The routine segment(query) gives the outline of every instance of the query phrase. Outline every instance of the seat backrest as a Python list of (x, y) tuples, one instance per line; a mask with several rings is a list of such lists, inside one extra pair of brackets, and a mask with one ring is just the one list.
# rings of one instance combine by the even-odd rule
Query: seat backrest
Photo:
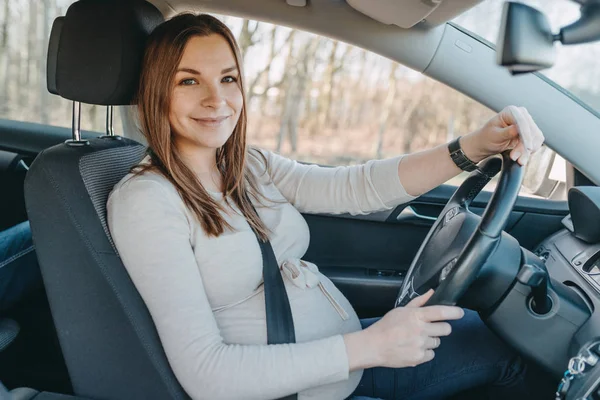
[[(135, 141), (119, 137), (100, 137), (81, 143), (66, 143), (44, 150), (35, 160), (28, 173), (25, 184), (26, 204), (38, 257), (54, 321), (75, 394), (89, 398), (115, 400), (148, 399), (188, 399), (172, 372), (148, 310), (128, 275), (113, 245), (106, 222), (106, 201), (113, 186), (143, 158), (146, 148)], [(49, 80), (55, 93), (75, 101), (85, 101), (94, 104), (129, 104), (139, 77), (139, 67), (146, 38), (152, 28), (162, 21), (162, 16), (156, 8), (142, 0), (82, 0), (73, 4), (59, 23), (63, 26), (51, 38), (60, 42), (49, 45), (49, 61), (55, 62), (56, 80)], [(88, 50), (89, 56), (79, 50), (83, 47), (104, 52), (99, 56)]]

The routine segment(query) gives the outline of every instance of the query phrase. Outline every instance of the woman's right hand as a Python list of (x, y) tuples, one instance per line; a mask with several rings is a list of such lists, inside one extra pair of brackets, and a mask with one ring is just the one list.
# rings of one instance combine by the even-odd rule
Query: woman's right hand
[(433, 289), (414, 299), (404, 307), (396, 308), (390, 311), (378, 321), (364, 330), (344, 335), (351, 371), (378, 366), (395, 368), (412, 367), (429, 361), (434, 358), (434, 349), (440, 345), (440, 337), (449, 335), (451, 331), (451, 325), (443, 321), (461, 319), (465, 313), (461, 308), (453, 306), (431, 306), (423, 307), (433, 293)]

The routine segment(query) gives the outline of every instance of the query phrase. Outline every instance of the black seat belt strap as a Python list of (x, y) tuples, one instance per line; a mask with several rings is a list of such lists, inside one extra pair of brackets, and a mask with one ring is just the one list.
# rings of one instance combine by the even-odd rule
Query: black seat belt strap
[[(256, 236), (261, 250), (263, 262), (263, 273), (267, 332), (267, 340), (268, 344), (273, 344), (296, 343), (295, 332), (291, 309), (289, 301), (283, 280), (272, 246), (268, 240), (265, 242), (260, 239), (256, 231), (252, 229)], [(285, 397), (279, 400), (297, 400), (297, 394), (293, 394)]]

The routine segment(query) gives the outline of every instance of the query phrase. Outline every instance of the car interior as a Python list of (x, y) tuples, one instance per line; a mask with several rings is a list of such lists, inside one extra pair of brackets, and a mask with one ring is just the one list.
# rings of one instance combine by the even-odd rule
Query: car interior
[[(146, 37), (160, 22), (183, 11), (215, 13), (270, 22), (326, 36), (375, 52), (455, 89), (497, 112), (515, 102), (527, 108), (546, 136), (546, 145), (567, 161), (567, 201), (525, 196), (519, 194), (525, 171), (505, 156), (488, 159), (459, 186), (443, 185), (393, 210), (365, 215), (304, 214), (313, 238), (304, 259), (315, 263), (346, 296), (360, 317), (382, 316), (396, 305), (405, 304), (407, 294), (422, 282), (440, 279), (434, 299), (437, 304), (456, 304), (479, 311), (484, 323), (527, 358), (541, 367), (558, 383), (574, 361), (582, 365), (566, 398), (600, 399), (600, 369), (594, 367), (600, 357), (600, 316), (594, 312), (600, 305), (600, 228), (600, 114), (539, 73), (513, 75), (497, 62), (495, 46), (451, 21), (481, 0), (440, 1), (304, 0), (78, 0), (53, 22), (47, 52), (47, 91), (73, 102), (73, 129), (0, 119), (0, 180), (3, 190), (0, 230), (29, 219), (44, 286), (0, 318), (0, 366), (0, 398), (27, 399), (189, 399), (169, 365), (150, 314), (127, 273), (113, 244), (106, 222), (106, 202), (111, 189), (145, 156), (147, 148), (136, 132), (114, 133), (112, 109), (132, 103)], [(107, 106), (107, 133), (81, 130), (81, 104)], [(481, 190), (495, 174), (500, 180), (494, 192)], [(450, 227), (454, 235), (437, 234)]]

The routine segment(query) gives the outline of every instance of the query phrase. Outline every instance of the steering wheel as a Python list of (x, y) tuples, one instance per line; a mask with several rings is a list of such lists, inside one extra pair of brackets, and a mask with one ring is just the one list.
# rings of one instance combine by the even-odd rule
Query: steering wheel
[[(432, 288), (436, 291), (426, 304), (455, 305), (475, 281), (480, 271), (500, 241), (502, 234), (517, 198), (524, 175), (524, 169), (516, 162), (510, 159), (508, 152), (504, 152), (501, 157), (493, 157), (482, 162), (477, 170), (473, 171), (454, 193), (431, 228), (411, 264), (394, 306), (404, 306), (414, 298)], [(469, 210), (469, 205), (485, 186), (501, 169), (499, 182), (481, 218)]]

